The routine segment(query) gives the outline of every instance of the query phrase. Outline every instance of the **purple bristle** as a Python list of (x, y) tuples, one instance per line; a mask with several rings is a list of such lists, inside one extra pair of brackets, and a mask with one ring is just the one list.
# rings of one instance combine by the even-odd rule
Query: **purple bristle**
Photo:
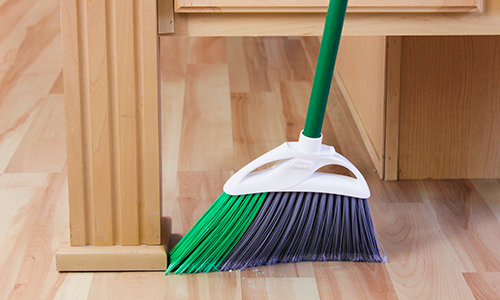
[(301, 192), (285, 192), (281, 193), (269, 193), (264, 202), (259, 212), (243, 236), (222, 263), (220, 270), (225, 271), (278, 263), (309, 261), (348, 261), (371, 262), (386, 262), (386, 256), (382, 249), (373, 225), (368, 205), (368, 200), (330, 194)]

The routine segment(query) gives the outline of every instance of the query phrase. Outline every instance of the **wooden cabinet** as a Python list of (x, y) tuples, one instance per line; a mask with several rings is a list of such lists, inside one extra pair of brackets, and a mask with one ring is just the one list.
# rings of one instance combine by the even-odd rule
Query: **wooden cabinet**
[[(311, 0), (305, 5), (297, 0), (282, 0), (260, 5), (261, 0), (246, 2), (242, 0), (161, 0), (159, 8), (159, 30), (161, 34), (172, 33), (183, 36), (290, 36), (321, 35), (323, 30), (327, 0)], [(494, 0), (350, 0), (342, 34), (349, 36), (402, 36), (413, 35), (417, 36), (438, 35), (500, 35), (500, 1)], [(314, 6), (314, 2), (324, 1), (322, 6)]]
[[(329, 0), (255, 0), (251, 1), (243, 0), (175, 0), (175, 12), (253, 12), (251, 13), (260, 12), (325, 12), (327, 8)], [(482, 0), (416, 0), (412, 1), (406, 0), (349, 0), (348, 12), (462, 12), (477, 11), (482, 9)]]
[(343, 37), (339, 51), (336, 78), (340, 85), (375, 167), (382, 178), (390, 180), (401, 179), (413, 179), (500, 178), (500, 65), (500, 36), (460, 36), (382, 37)]

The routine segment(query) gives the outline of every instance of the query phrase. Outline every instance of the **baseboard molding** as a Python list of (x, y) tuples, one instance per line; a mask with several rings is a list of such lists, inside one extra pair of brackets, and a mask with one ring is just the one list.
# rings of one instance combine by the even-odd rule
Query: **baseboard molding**
[(56, 266), (58, 271), (162, 271), (166, 270), (167, 262), (166, 248), (162, 245), (156, 246), (141, 245), (137, 246), (123, 246), (119, 245), (109, 246), (70, 246), (69, 234), (66, 234), (56, 255)]

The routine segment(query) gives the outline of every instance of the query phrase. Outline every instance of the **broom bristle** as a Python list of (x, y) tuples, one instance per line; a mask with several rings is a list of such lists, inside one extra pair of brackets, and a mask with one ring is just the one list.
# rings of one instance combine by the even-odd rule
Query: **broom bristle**
[(216, 271), (225, 271), (278, 263), (309, 261), (343, 261), (386, 262), (386, 257), (381, 247), (370, 216), (368, 200), (329, 194), (302, 192), (279, 192), (281, 193), (258, 194), (243, 196), (229, 196), (224, 193), (219, 198), (183, 239), (169, 252), (170, 264), (166, 273), (173, 271), (177, 274)]

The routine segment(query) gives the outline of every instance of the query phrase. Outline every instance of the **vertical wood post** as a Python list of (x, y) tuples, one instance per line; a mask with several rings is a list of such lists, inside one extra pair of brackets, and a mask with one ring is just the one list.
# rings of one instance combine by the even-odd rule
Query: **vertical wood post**
[(64, 80), (67, 135), (70, 220), (70, 243), (65, 242), (56, 256), (59, 270), (101, 270), (101, 266), (106, 265), (106, 270), (139, 270), (166, 269), (166, 253), (161, 244), (160, 221), (160, 168), (158, 68), (158, 45), (156, 0), (132, 0), (128, 1), (106, 0), (61, 0), (62, 33), (64, 52)]

